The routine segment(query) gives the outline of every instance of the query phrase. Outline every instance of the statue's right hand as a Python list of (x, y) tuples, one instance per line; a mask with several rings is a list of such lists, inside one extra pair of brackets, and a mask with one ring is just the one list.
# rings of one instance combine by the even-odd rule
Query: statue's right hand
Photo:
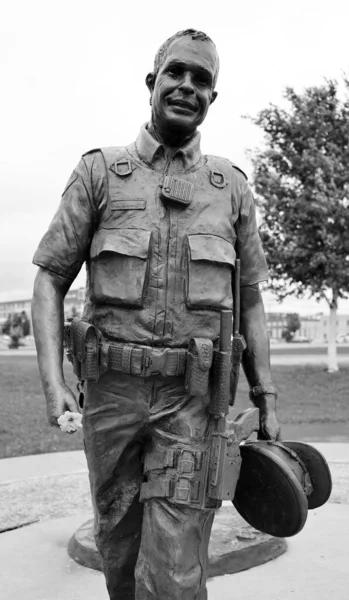
[(67, 411), (74, 412), (81, 412), (75, 397), (72, 391), (65, 383), (62, 383), (50, 388), (46, 391), (47, 411), (49, 424), (53, 427), (60, 427), (57, 421), (57, 419)]

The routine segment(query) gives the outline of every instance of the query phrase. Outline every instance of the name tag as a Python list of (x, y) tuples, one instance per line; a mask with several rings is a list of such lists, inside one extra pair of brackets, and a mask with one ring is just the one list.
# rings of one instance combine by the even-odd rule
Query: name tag
[(127, 199), (111, 198), (111, 208), (113, 211), (122, 210), (144, 210), (146, 206), (146, 201), (143, 199)]

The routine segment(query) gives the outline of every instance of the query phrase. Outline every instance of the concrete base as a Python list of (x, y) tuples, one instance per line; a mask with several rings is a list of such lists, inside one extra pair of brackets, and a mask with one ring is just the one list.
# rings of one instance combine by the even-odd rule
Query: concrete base
[[(220, 508), (216, 513), (209, 548), (209, 560), (210, 564), (208, 577), (212, 577), (239, 572), (260, 565), (277, 557), (286, 551), (287, 545), (284, 539), (271, 537), (252, 528), (242, 519), (233, 506)], [(93, 519), (89, 519), (77, 530), (70, 540), (68, 546), (68, 555), (78, 563), (92, 569), (101, 570), (101, 563), (99, 554), (95, 545), (93, 534)]]
[[(304, 529), (297, 535), (287, 540), (287, 551), (275, 561), (270, 561), (258, 567), (223, 577), (211, 578), (208, 583), (208, 600), (314, 600), (348, 600), (348, 575), (349, 553), (348, 549), (349, 505), (328, 503), (319, 509), (310, 511)], [(109, 600), (102, 572), (97, 570), (84, 568), (68, 557), (67, 545), (71, 535), (90, 515), (90, 511), (66, 518), (44, 521), (37, 524), (0, 534), (0, 599), (8, 600)]]

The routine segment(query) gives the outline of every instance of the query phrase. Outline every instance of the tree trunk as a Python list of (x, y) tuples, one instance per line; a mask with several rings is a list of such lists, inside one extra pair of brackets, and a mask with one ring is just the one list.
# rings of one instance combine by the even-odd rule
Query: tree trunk
[(338, 297), (334, 289), (332, 293), (333, 294), (331, 303), (330, 304), (330, 314), (328, 332), (328, 372), (334, 372), (338, 371), (337, 350), (336, 346), (337, 324), (337, 299)]

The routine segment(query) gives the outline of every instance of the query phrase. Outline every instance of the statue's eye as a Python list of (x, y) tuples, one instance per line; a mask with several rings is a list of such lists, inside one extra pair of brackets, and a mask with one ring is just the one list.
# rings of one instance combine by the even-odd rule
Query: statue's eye
[(174, 77), (178, 77), (181, 75), (181, 71), (180, 67), (172, 66), (167, 69), (167, 73), (171, 76)]
[(196, 83), (202, 86), (206, 86), (210, 85), (210, 79), (207, 75), (203, 73), (201, 75), (200, 73), (196, 75), (195, 79)]

